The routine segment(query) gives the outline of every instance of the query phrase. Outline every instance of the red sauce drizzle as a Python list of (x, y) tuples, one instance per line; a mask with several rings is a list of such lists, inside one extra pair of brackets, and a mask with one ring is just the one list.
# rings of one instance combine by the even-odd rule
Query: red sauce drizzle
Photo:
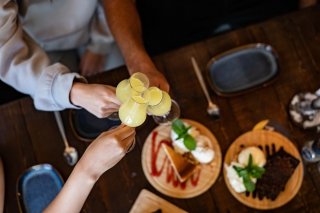
[(162, 162), (161, 168), (158, 170), (156, 163), (158, 158), (159, 150), (160, 152), (161, 144), (164, 143), (170, 145), (171, 145), (171, 142), (169, 141), (162, 140), (157, 144), (157, 148), (156, 145), (156, 138), (158, 134), (158, 132), (154, 131), (152, 135), (152, 139), (151, 154), (151, 175), (154, 176), (159, 176), (161, 175), (165, 165), (168, 160), (168, 158), (164, 158)]
[[(166, 171), (166, 179), (167, 183), (173, 182), (171, 184), (175, 187), (179, 187), (179, 185), (181, 189), (185, 189), (186, 188), (186, 184), (188, 180), (182, 183), (179, 181), (175, 174), (174, 170), (169, 161), (167, 157), (165, 157), (162, 161), (162, 163), (160, 169), (159, 168), (158, 169), (156, 164), (161, 147), (162, 142), (163, 143), (169, 145), (170, 147), (172, 143), (173, 142), (165, 140), (161, 140), (156, 146), (156, 139), (158, 134), (157, 130), (152, 132), (151, 151), (151, 175), (155, 177), (159, 177), (164, 172), (162, 171)], [(192, 186), (196, 187), (199, 181), (200, 177), (201, 169), (198, 169), (189, 179)], [(165, 166), (167, 166), (167, 170), (164, 170)]]
[(197, 186), (198, 182), (200, 177), (201, 169), (198, 169), (197, 171), (193, 173), (190, 179), (190, 181), (193, 186)]
[(180, 185), (181, 190), (186, 188), (186, 182), (188, 181), (186, 181), (182, 183), (179, 180), (175, 174), (174, 170), (170, 163), (168, 163), (167, 166), (167, 183), (173, 182), (172, 183), (174, 187), (178, 187)]

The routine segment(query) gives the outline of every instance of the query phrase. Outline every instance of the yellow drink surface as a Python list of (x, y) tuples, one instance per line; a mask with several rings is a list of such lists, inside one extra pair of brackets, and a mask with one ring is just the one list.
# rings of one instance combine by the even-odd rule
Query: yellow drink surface
[(134, 76), (131, 76), (129, 80), (130, 82), (130, 84), (133, 90), (134, 89), (136, 91), (141, 93), (142, 92), (146, 90), (147, 89), (143, 82), (139, 79)]
[(148, 113), (149, 113), (156, 116), (162, 116), (166, 114), (170, 111), (171, 105), (171, 99), (168, 93), (167, 93), (163, 91), (162, 90), (163, 96), (160, 103), (154, 106), (149, 106), (147, 109)]
[[(145, 103), (139, 103), (134, 100), (134, 98), (132, 98), (128, 100), (128, 101), (121, 105), (120, 109), (119, 110), (119, 117), (122, 122), (128, 126), (132, 127), (136, 127), (142, 124), (146, 119), (146, 112), (147, 104)], [(143, 98), (138, 96), (140, 98), (136, 98), (138, 99), (142, 98), (144, 100)]]
[(134, 101), (140, 104), (147, 104), (148, 101), (144, 98), (138, 95), (133, 95), (132, 98)]
[(123, 80), (119, 83), (118, 84), (116, 88), (116, 97), (121, 101), (119, 102), (123, 103), (130, 98), (131, 92), (130, 84), (128, 80), (126, 79), (124, 80)]
[(144, 92), (143, 97), (147, 100), (149, 105), (152, 106), (159, 104), (163, 96), (163, 94), (161, 90), (159, 88), (155, 87), (151, 87), (149, 88)]

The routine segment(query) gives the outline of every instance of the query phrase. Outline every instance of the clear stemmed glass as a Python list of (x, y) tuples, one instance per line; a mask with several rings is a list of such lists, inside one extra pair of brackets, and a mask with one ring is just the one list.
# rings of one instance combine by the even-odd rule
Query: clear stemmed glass
[(160, 116), (154, 115), (152, 116), (155, 122), (160, 125), (171, 125), (172, 122), (176, 119), (180, 117), (180, 109), (179, 105), (175, 100), (171, 99), (171, 107), (169, 111), (169, 112), (164, 115)]
[[(123, 80), (117, 85), (116, 90), (116, 95), (118, 99), (119, 99), (121, 103), (125, 103), (128, 100), (133, 96), (137, 96), (146, 90), (149, 86), (149, 81), (148, 77), (145, 74), (138, 72), (132, 75), (129, 79), (125, 79)], [(119, 120), (119, 114), (118, 112), (114, 112), (108, 116), (108, 119), (113, 120)]]
[[(119, 110), (119, 117), (124, 124), (132, 127), (136, 127), (140, 125), (146, 120), (147, 112), (147, 102), (140, 96), (131, 96), (126, 102), (122, 104)], [(132, 145), (128, 148), (127, 153), (131, 151), (135, 147), (136, 139), (134, 138)]]
[[(147, 76), (143, 73), (137, 72), (132, 75), (129, 79), (124, 79), (117, 85), (116, 90), (116, 97), (120, 100), (121, 104), (118, 112), (115, 112), (106, 117), (111, 120), (120, 120), (124, 124), (131, 127), (136, 127), (140, 125), (145, 121), (147, 114), (147, 101), (141, 97), (142, 93), (148, 89), (149, 85), (149, 80)], [(128, 148), (127, 152), (130, 152), (134, 148), (136, 140), (134, 139), (132, 145)]]
[(176, 101), (171, 99), (168, 93), (159, 89), (155, 87), (151, 87), (146, 91), (144, 95), (147, 100), (149, 101), (149, 105), (147, 109), (147, 113), (153, 117), (154, 121), (158, 124), (171, 124), (171, 122), (180, 116), (180, 108), (177, 102)]
[[(119, 99), (121, 103), (125, 103), (130, 97), (139, 95), (141, 93), (145, 91), (149, 86), (149, 81), (148, 77), (144, 74), (139, 72), (135, 72), (129, 79), (125, 79), (121, 81), (120, 82), (117, 86), (116, 91), (116, 95), (118, 99)], [(111, 120), (115, 120), (115, 121), (119, 120), (119, 112), (112, 112), (107, 118)]]

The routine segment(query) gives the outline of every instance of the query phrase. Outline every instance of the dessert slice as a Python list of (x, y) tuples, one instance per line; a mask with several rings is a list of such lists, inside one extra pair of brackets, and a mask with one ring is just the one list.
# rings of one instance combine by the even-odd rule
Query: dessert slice
[(183, 182), (187, 180), (193, 173), (196, 167), (196, 165), (188, 160), (188, 159), (177, 153), (169, 146), (165, 144), (161, 144), (164, 149), (170, 161), (171, 165), (172, 165), (177, 176), (180, 182)]
[(260, 199), (263, 199), (263, 197), (273, 200), (275, 200), (281, 192), (285, 190), (285, 187), (288, 181), (293, 174), (300, 162), (299, 160), (287, 152), (281, 147), (277, 152), (270, 156), (267, 162), (265, 167), (266, 171), (262, 178), (257, 181), (256, 187), (256, 191)]

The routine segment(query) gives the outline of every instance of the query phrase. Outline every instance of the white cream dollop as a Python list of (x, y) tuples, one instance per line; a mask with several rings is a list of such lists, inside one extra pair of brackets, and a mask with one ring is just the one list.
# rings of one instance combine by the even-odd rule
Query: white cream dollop
[[(209, 138), (205, 136), (200, 134), (200, 133), (196, 128), (192, 126), (188, 131), (188, 135), (189, 134), (194, 138), (196, 142), (196, 146), (195, 150), (192, 150), (191, 153), (196, 160), (203, 164), (210, 163), (214, 158), (214, 154), (215, 154), (213, 149)], [(171, 138), (173, 142), (172, 144), (176, 152), (182, 155), (189, 152), (191, 151), (185, 147), (184, 143), (182, 138), (177, 140), (178, 136), (172, 129), (171, 132)], [(190, 125), (184, 122), (185, 126), (189, 127)]]
[(185, 153), (189, 152), (189, 151), (185, 146), (182, 138), (178, 139), (176, 138), (178, 138), (178, 134), (176, 134), (172, 129), (171, 131), (171, 138), (173, 142), (172, 144), (175, 151), (180, 154), (183, 155)]
[(209, 138), (203, 135), (199, 135), (194, 139), (198, 142), (197, 143), (196, 149), (191, 151), (191, 153), (196, 160), (203, 164), (206, 164), (211, 162), (214, 158), (214, 154), (215, 154), (212, 148), (211, 147), (211, 143)]
[[(247, 167), (250, 154), (252, 155), (252, 164), (257, 166), (262, 167), (266, 164), (266, 159), (265, 155), (262, 150), (257, 147), (253, 146), (252, 146), (242, 149), (241, 151), (238, 155), (237, 163), (236, 161), (232, 161), (229, 166), (225, 163), (225, 168), (227, 173), (227, 177), (229, 181), (230, 184), (235, 191), (239, 193), (247, 191), (246, 190), (243, 182), (243, 178), (239, 176), (237, 172), (233, 167), (234, 166), (243, 167), (241, 168)], [(257, 179), (252, 177), (250, 177), (251, 181), (256, 184)]]
[[(178, 136), (179, 135), (172, 130), (174, 129), (171, 129), (171, 138), (173, 142), (173, 146), (175, 151), (180, 154), (183, 154), (189, 152), (190, 150), (185, 147), (184, 143), (182, 138), (181, 138), (177, 140)], [(199, 131), (194, 127), (192, 127), (188, 130), (188, 134), (189, 134), (194, 138), (195, 138), (199, 135), (200, 135)], [(191, 126), (190, 125), (184, 122), (184, 125), (187, 127)]]
[(243, 178), (238, 176), (237, 172), (236, 171), (233, 167), (233, 166), (237, 166), (242, 167), (242, 165), (234, 161), (232, 161), (229, 166), (226, 164), (225, 163), (225, 168), (227, 173), (227, 177), (229, 181), (229, 182), (232, 187), (236, 192), (241, 193), (246, 191), (246, 189), (243, 182)]

